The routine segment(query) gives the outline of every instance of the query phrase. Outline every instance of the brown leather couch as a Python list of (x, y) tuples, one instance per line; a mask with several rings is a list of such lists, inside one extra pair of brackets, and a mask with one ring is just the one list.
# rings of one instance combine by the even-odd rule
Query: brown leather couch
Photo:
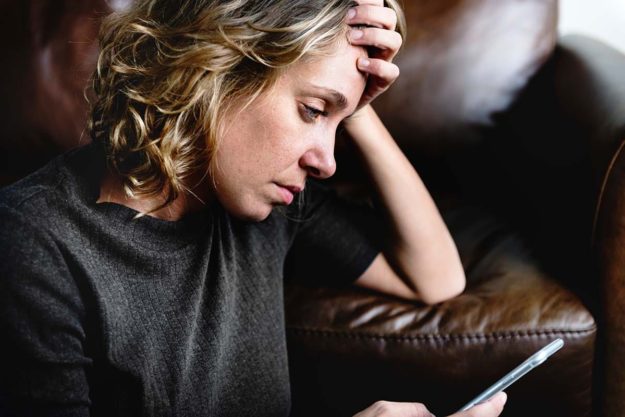
[[(585, 37), (556, 38), (557, 3), (552, 0), (521, 2), (509, 0), (406, 0), (410, 35), (399, 61), (403, 76), (396, 86), (375, 106), (430, 188), (457, 243), (469, 283), (464, 295), (436, 306), (424, 306), (354, 288), (315, 288), (288, 284), (285, 298), (295, 415), (349, 416), (377, 400), (422, 401), (438, 416), (452, 412), (544, 344), (559, 336), (567, 345), (550, 360), (507, 390), (510, 398), (503, 416), (621, 416), (625, 414), (625, 320), (619, 298), (625, 297), (621, 249), (625, 236), (624, 214), (625, 161), (621, 151), (625, 142), (625, 55)], [(3, 130), (0, 140), (0, 183), (6, 184), (30, 172), (58, 153), (88, 140), (83, 130), (87, 107), (82, 96), (97, 53), (95, 39), (100, 17), (112, 9), (125, 7), (130, 0), (6, 0), (0, 4), (2, 51), (0, 113)], [(366, 197), (366, 184), (357, 165), (339, 145), (339, 171), (334, 182), (340, 191)]]

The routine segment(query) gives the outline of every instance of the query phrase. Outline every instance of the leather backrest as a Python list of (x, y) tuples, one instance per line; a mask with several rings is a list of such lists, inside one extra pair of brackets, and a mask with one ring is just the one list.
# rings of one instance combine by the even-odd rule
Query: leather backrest
[(480, 128), (492, 126), (492, 115), (504, 110), (513, 102), (530, 78), (552, 53), (557, 40), (558, 4), (556, 0), (521, 1), (499, 0), (405, 0), (409, 31), (407, 46), (396, 60), (403, 74), (389, 92), (377, 104), (378, 110), (395, 137), (404, 148), (425, 151), (447, 151), (461, 143), (473, 142), (480, 138)]
[(129, 1), (81, 0), (9, 0), (0, 3), (0, 15), (3, 21), (0, 25), (1, 48), (5, 53), (6, 64), (0, 67), (0, 108), (4, 109), (0, 114), (3, 130), (0, 140), (0, 183), (8, 182), (33, 170), (61, 151), (77, 146), (82, 141), (88, 141), (88, 135), (84, 135), (84, 130), (88, 106), (83, 94), (96, 63), (98, 50), (97, 37), (101, 17), (114, 10), (126, 7)]
[[(375, 105), (401, 144), (421, 148), (449, 146), (444, 137), (460, 138), (465, 141), (474, 136), (474, 125), (488, 124), (491, 113), (508, 105), (530, 76), (549, 54), (556, 38), (557, 0), (541, 0), (521, 2), (514, 0), (405, 0), (410, 33), (405, 49), (398, 59), (403, 75), (392, 90)], [(84, 130), (88, 107), (83, 92), (95, 65), (98, 51), (96, 39), (101, 17), (113, 10), (119, 10), (129, 6), (131, 0), (6, 0), (0, 3), (0, 36), (6, 64), (0, 67), (0, 119), (3, 129), (0, 139), (0, 185), (18, 178), (40, 166), (55, 154), (89, 140)]]

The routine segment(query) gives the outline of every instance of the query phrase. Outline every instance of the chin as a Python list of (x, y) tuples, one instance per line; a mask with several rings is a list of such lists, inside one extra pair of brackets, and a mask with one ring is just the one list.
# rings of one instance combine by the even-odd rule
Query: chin
[(239, 220), (253, 222), (260, 222), (266, 219), (271, 213), (274, 206), (251, 193), (249, 194), (218, 194), (217, 199), (228, 214)]
[(265, 220), (269, 215), (271, 212), (270, 210), (268, 213), (264, 214), (255, 214), (257, 213), (247, 215), (235, 216), (241, 220), (247, 221), (250, 222), (261, 222)]
[(237, 207), (229, 208), (231, 207), (225, 207), (229, 214), (236, 218), (240, 220), (252, 222), (260, 222), (266, 219), (271, 213), (274, 207), (270, 205), (261, 205), (253, 208)]

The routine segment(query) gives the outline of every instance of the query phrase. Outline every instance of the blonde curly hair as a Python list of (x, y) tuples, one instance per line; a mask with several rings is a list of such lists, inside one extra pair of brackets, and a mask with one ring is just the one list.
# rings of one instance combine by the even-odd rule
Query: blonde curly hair
[[(100, 53), (92, 85), (95, 100), (92, 104), (89, 127), (93, 139), (105, 143), (107, 163), (122, 180), (125, 192), (130, 197), (160, 197), (165, 193), (165, 201), (156, 210), (168, 205), (183, 193), (190, 192), (186, 179), (198, 169), (207, 169), (217, 148), (222, 116), (230, 103), (239, 98), (249, 98), (250, 102), (273, 85), (281, 72), (304, 57), (330, 53), (349, 28), (344, 24), (347, 10), (358, 4), (351, 0), (183, 0), (174, 2), (169, 0), (139, 0), (127, 11), (112, 14), (103, 21), (100, 36)], [(397, 12), (399, 33), (406, 31), (404, 17), (396, 0), (387, 0), (386, 4)]]

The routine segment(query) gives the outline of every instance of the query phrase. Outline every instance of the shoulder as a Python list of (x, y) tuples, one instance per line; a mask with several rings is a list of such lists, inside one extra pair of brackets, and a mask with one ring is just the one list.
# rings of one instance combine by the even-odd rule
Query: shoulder
[(367, 217), (366, 222), (370, 220), (367, 218), (373, 214), (374, 210), (368, 194), (346, 187), (341, 187), (330, 184), (320, 182), (316, 180), (309, 180), (305, 192), (301, 199), (301, 205), (299, 213), (299, 218), (305, 228), (309, 224), (313, 225), (319, 221), (323, 222), (336, 221), (338, 225), (356, 222), (363, 216)]
[(6, 222), (13, 221), (18, 217), (28, 220), (30, 224), (44, 225), (54, 220), (63, 207), (67, 206), (77, 199), (71, 198), (79, 193), (80, 182), (86, 182), (88, 172), (82, 172), (89, 163), (93, 166), (93, 162), (86, 162), (93, 154), (94, 148), (91, 144), (68, 152), (55, 158), (38, 170), (22, 179), (6, 187), (0, 189), (0, 224), (6, 226)]
[(57, 158), (35, 172), (20, 180), (6, 187), (0, 189), (0, 206), (11, 211), (22, 211), (27, 212), (45, 204), (46, 197), (55, 191), (63, 181), (63, 177), (59, 169), (59, 160)]
[(294, 220), (299, 223), (304, 223), (319, 215), (320, 209), (325, 205), (330, 204), (338, 198), (336, 193), (330, 185), (311, 179), (306, 182), (306, 187), (298, 196), (292, 206), (288, 208), (288, 212), (290, 219)]
[[(0, 286), (3, 290), (2, 298), (4, 306), (20, 298), (34, 303), (40, 298), (53, 294), (69, 294), (68, 289), (73, 289), (73, 280), (66, 261), (63, 243), (66, 236), (71, 234), (80, 220), (71, 209), (77, 199), (70, 196), (76, 181), (72, 176), (80, 177), (69, 168), (74, 156), (82, 153), (77, 150), (57, 157), (42, 168), (19, 181), (0, 190)], [(37, 293), (37, 297), (30, 296)]]

